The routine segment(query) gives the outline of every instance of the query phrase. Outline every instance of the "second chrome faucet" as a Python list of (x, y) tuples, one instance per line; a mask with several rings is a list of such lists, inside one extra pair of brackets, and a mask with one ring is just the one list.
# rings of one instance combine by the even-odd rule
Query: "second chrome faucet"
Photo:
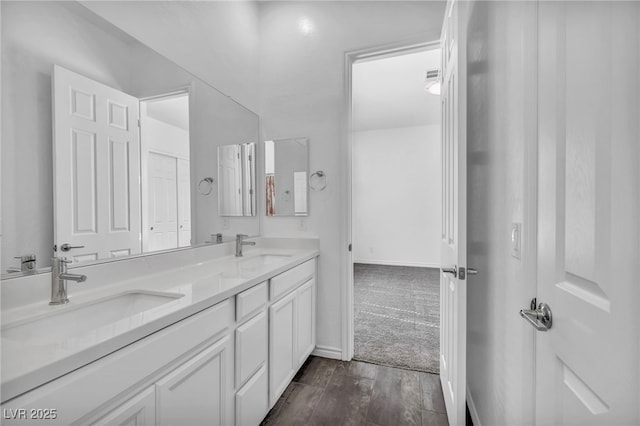
[(67, 295), (67, 285), (66, 281), (69, 280), (79, 282), (84, 282), (88, 278), (84, 275), (67, 273), (67, 264), (72, 262), (62, 258), (54, 257), (52, 260), (51, 287), (51, 299), (48, 305), (56, 305), (65, 304), (69, 302)]
[(252, 246), (256, 244), (257, 243), (253, 242), (244, 241), (244, 238), (248, 236), (244, 234), (237, 234), (236, 237), (236, 251), (235, 256), (238, 257), (242, 257), (243, 255), (243, 246), (246, 245), (252, 245)]

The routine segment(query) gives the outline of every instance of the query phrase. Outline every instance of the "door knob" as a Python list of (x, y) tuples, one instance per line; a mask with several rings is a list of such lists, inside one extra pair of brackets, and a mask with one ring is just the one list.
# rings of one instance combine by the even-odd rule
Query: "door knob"
[(441, 268), (443, 273), (447, 273), (451, 274), (455, 277), (457, 278), (458, 273), (457, 272), (457, 266), (453, 265), (455, 266), (448, 268)]
[[(552, 326), (552, 315), (550, 307), (545, 303), (540, 303), (536, 309), (526, 309), (520, 310), (520, 316), (529, 322), (536, 330), (541, 331), (548, 331)], [(531, 305), (535, 306), (535, 302)]]
[(79, 248), (83, 248), (86, 246), (71, 246), (70, 244), (66, 243), (60, 246), (61, 251), (66, 252), (67, 252), (73, 249)]

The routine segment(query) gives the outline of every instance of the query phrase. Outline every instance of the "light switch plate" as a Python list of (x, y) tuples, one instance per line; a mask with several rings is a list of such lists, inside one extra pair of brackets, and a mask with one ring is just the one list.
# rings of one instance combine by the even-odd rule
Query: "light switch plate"
[(511, 254), (513, 258), (521, 259), (521, 242), (522, 238), (521, 229), (521, 223), (513, 222), (511, 229)]

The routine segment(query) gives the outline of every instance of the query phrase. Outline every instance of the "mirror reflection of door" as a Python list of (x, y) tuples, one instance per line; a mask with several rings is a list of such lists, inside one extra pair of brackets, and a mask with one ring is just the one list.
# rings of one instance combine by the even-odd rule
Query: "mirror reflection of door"
[(54, 92), (54, 139), (54, 242), (59, 250), (59, 255), (67, 257), (75, 262), (85, 262), (140, 253), (140, 192), (138, 188), (138, 179), (140, 174), (138, 122), (138, 99), (129, 95), (58, 66), (54, 66), (53, 80)]
[(142, 239), (143, 251), (154, 251), (189, 246), (191, 241), (190, 153), (189, 144), (189, 99), (187, 91), (143, 100), (140, 103), (141, 118), (142, 175), (147, 177), (142, 182), (143, 217), (143, 228)]
[(241, 145), (226, 145), (218, 148), (219, 166), (220, 194), (219, 214), (222, 216), (243, 216), (241, 184), (242, 186), (242, 167), (240, 162), (241, 152)]

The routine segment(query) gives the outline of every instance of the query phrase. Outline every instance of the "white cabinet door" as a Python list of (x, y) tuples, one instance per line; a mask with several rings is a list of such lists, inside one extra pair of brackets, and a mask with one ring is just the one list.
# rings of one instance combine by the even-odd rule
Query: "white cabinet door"
[(311, 279), (297, 290), (297, 300), (296, 304), (297, 312), (297, 367), (301, 366), (315, 347), (315, 339), (316, 335), (315, 324), (315, 279)]
[(157, 424), (169, 426), (179, 425), (183, 426), (198, 425), (229, 425), (233, 423), (233, 390), (231, 372), (233, 368), (232, 357), (232, 340), (226, 336), (198, 354), (156, 383)]
[(268, 412), (268, 384), (267, 369), (264, 365), (236, 394), (236, 425), (241, 426), (258, 426)]
[(270, 407), (273, 406), (293, 377), (297, 369), (296, 314), (296, 298), (297, 294), (295, 291), (274, 304), (269, 308), (270, 318), (269, 376), (270, 375), (269, 395)]
[(138, 394), (114, 410), (108, 415), (95, 423), (96, 425), (113, 426), (151, 426), (155, 425), (155, 386), (151, 386), (142, 392)]

